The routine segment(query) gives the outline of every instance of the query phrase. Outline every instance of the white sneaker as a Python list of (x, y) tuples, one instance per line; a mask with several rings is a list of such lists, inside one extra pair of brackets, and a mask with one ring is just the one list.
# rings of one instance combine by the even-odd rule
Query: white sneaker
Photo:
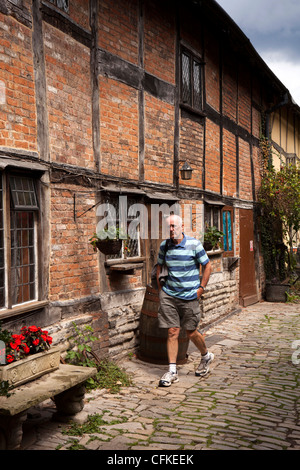
[(163, 386), (167, 387), (171, 385), (173, 383), (177, 383), (179, 380), (177, 371), (176, 373), (166, 372), (162, 377), (159, 382), (159, 386)]
[(210, 370), (209, 366), (213, 360), (214, 358), (214, 354), (209, 352), (207, 353), (207, 357), (201, 359), (200, 363), (195, 372), (195, 375), (198, 376), (202, 377), (206, 376), (209, 372)]

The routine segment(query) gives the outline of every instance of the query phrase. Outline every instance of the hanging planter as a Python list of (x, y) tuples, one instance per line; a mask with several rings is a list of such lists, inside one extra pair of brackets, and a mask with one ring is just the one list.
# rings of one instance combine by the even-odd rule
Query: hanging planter
[(122, 247), (122, 240), (118, 239), (114, 240), (100, 240), (95, 243), (96, 248), (101, 252), (106, 255), (111, 255), (118, 254), (120, 251)]
[(123, 239), (126, 243), (128, 241), (126, 233), (125, 235), (119, 227), (114, 226), (110, 226), (109, 228), (104, 230), (99, 233), (94, 233), (93, 237), (88, 240), (93, 247), (94, 251), (98, 250), (97, 249), (106, 255), (114, 255), (119, 253), (122, 248)]

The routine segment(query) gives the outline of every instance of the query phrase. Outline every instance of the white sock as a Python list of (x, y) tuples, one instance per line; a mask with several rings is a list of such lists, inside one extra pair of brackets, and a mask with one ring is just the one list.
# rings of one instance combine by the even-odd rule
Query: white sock
[(169, 372), (174, 373), (178, 372), (177, 371), (176, 367), (176, 363), (170, 363), (169, 366)]
[(202, 357), (202, 359), (207, 359), (208, 357), (208, 350), (207, 353), (206, 353), (200, 357)]

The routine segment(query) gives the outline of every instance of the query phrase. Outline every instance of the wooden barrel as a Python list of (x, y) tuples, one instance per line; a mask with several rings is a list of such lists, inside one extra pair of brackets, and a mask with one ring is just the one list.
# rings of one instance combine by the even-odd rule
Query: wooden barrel
[[(150, 286), (147, 286), (143, 304), (140, 317), (139, 332), (139, 339), (140, 341), (138, 354), (138, 358), (143, 361), (158, 364), (168, 364), (167, 347), (167, 329), (158, 327), (158, 316), (159, 300), (158, 291)], [(179, 337), (179, 344), (177, 360), (177, 364), (182, 364), (186, 363), (188, 356), (187, 352), (189, 343), (189, 340), (185, 330), (181, 330)]]

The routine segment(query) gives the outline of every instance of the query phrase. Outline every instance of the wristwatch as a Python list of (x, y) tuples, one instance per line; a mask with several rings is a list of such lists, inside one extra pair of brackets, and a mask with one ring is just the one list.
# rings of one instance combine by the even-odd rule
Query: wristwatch
[(201, 284), (199, 287), (200, 289), (201, 287), (204, 293), (205, 288), (204, 290), (204, 288)]

